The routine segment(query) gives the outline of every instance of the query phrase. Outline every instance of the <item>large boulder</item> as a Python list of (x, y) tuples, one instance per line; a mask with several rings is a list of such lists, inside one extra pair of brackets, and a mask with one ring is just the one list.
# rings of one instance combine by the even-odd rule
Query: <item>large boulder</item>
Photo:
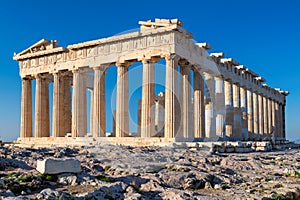
[(76, 159), (71, 158), (67, 159), (60, 159), (46, 158), (46, 159), (37, 161), (37, 171), (38, 171), (43, 174), (51, 174), (70, 173), (77, 173), (81, 172), (81, 170), (80, 161)]

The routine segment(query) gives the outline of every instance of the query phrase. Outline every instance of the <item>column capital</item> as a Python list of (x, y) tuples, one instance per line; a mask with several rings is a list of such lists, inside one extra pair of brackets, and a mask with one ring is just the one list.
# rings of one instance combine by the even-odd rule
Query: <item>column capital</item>
[(180, 58), (178, 55), (174, 54), (163, 54), (165, 55), (161, 55), (161, 57), (168, 61), (173, 60), (174, 60), (178, 62)]
[(220, 75), (219, 76), (215, 76), (215, 80), (225, 80), (224, 77), (225, 76)]
[(203, 72), (203, 75), (207, 78), (213, 78), (215, 76), (212, 74), (207, 72)]
[(105, 71), (106, 69), (110, 67), (111, 64), (99, 64), (101, 65), (92, 67), (94, 71), (99, 70)]
[(37, 74), (33, 75), (35, 79), (45, 79), (49, 77), (51, 75), (48, 73), (44, 73), (46, 74)]
[(21, 78), (23, 80), (33, 80), (35, 78), (31, 76), (26, 76)]
[(128, 61), (121, 62), (117, 61), (115, 65), (118, 67), (128, 67), (132, 65), (132, 62)]
[(83, 67), (79, 67), (77, 68), (71, 69), (72, 73), (74, 71), (80, 72), (84, 72), (87, 68)]
[(143, 64), (154, 63), (158, 62), (160, 58), (156, 57), (153, 57), (149, 58), (144, 58), (140, 59)]

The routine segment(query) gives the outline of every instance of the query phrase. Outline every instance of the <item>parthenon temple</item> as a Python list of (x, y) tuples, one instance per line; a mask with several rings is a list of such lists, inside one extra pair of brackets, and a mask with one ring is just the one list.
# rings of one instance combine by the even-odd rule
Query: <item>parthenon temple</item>
[[(134, 138), (141, 138), (145, 141), (159, 139), (165, 141), (203, 141), (207, 140), (238, 141), (285, 140), (285, 110), (287, 91), (268, 86), (264, 78), (232, 58), (225, 58), (222, 52), (212, 53), (211, 46), (207, 43), (198, 43), (193, 40), (193, 34), (184, 29), (180, 20), (176, 19), (155, 19), (155, 21), (139, 21), (140, 27), (139, 31), (122, 34), (109, 37), (61, 47), (57, 41), (43, 39), (13, 57), (19, 64), (20, 74), (22, 81), (20, 141), (28, 141), (41, 138), (51, 138), (57, 141), (61, 138), (92, 138), (98, 141), (105, 140), (116, 140), (123, 141)], [(129, 84), (135, 78), (128, 78), (131, 67), (135, 62), (140, 62), (142, 67), (142, 91), (141, 98), (138, 104), (138, 129), (134, 135), (130, 130), (130, 110), (132, 106), (130, 102)], [(114, 110), (108, 110), (106, 90), (108, 84), (116, 85), (116, 101)], [(161, 70), (165, 79), (164, 91), (155, 91), (156, 86), (154, 69)], [(117, 81), (113, 83), (106, 81), (107, 71), (110, 67), (116, 67)], [(114, 127), (112, 132), (108, 135), (107, 126), (107, 120), (111, 120)], [(107, 119), (107, 112), (112, 112), (114, 117)], [(87, 100), (87, 93), (90, 92), (91, 100)], [(53, 89), (49, 89), (49, 84), (53, 82)], [(154, 67), (160, 62), (162, 67)]]

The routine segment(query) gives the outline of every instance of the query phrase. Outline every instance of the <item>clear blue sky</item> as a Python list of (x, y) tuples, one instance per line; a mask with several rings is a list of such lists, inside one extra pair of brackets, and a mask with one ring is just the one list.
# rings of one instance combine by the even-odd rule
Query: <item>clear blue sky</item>
[(215, 52), (223, 51), (227, 57), (232, 57), (244, 65), (266, 78), (268, 84), (273, 87), (278, 87), (291, 92), (287, 99), (286, 117), (287, 137), (291, 139), (300, 139), (299, 105), (300, 101), (300, 83), (299, 79), (300, 55), (300, 1), (296, 0), (284, 1), (280, 0), (250, 1), (179, 1), (175, 0), (171, 1), (106, 1), (90, 0), (82, 1), (74, 0), (70, 1), (44, 0), (26, 1), (4, 1), (0, 3), (0, 65), (1, 69), (0, 78), (0, 135), (3, 140), (14, 140), (19, 134), (21, 82), (18, 73), (18, 63), (12, 60), (13, 52), (20, 52), (42, 38), (55, 39), (63, 46), (83, 41), (110, 36), (130, 29), (139, 28), (137, 21), (158, 18), (178, 18), (183, 21), (184, 28), (193, 33), (197, 42), (207, 42), (212, 45)]

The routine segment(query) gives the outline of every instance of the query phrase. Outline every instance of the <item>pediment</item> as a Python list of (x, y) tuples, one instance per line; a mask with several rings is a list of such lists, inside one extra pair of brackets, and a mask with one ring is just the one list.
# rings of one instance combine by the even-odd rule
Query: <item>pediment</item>
[(56, 40), (52, 40), (42, 39), (41, 40), (32, 45), (28, 48), (17, 54), (17, 56), (22, 56), (27, 54), (36, 53), (36, 52), (48, 50), (53, 49), (59, 47), (58, 42)]

